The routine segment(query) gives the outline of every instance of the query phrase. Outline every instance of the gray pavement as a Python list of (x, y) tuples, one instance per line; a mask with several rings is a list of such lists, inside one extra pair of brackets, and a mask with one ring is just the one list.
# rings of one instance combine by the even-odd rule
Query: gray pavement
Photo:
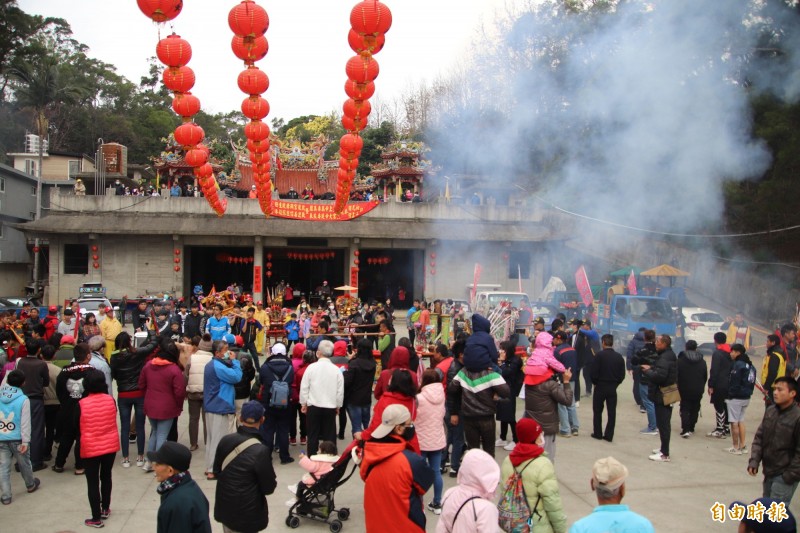
[[(709, 531), (734, 531), (728, 520), (724, 525), (711, 522), (710, 507), (717, 501), (729, 503), (735, 500), (751, 501), (761, 494), (761, 477), (751, 478), (745, 471), (747, 456), (731, 456), (722, 450), (731, 442), (702, 436), (713, 427), (713, 409), (704, 401), (697, 434), (689, 439), (680, 438), (677, 407), (672, 415), (672, 463), (655, 463), (647, 459), (652, 449), (660, 446), (658, 436), (641, 436), (638, 432), (645, 424), (645, 415), (639, 413), (632, 399), (630, 379), (621, 385), (615, 442), (595, 441), (589, 437), (591, 420), (590, 399), (583, 398), (579, 410), (582, 426), (579, 438), (559, 439), (556, 466), (564, 508), (570, 524), (591, 511), (596, 502), (588, 484), (591, 466), (597, 458), (612, 454), (631, 470), (624, 502), (651, 520), (658, 531), (704, 532)], [(90, 515), (83, 477), (73, 476), (71, 459), (64, 474), (57, 474), (48, 469), (37, 473), (42, 482), (41, 490), (33, 494), (26, 494), (20, 475), (12, 472), (13, 504), (0, 508), (0, 530), (43, 533), (86, 530), (83, 520)], [(159, 502), (154, 477), (135, 467), (123, 470), (118, 461), (113, 472), (112, 516), (106, 521), (106, 532), (137, 532), (154, 530)], [(284, 522), (288, 508), (284, 504), (291, 496), (286, 486), (299, 480), (303, 471), (295, 464), (282, 466), (275, 460), (279, 488), (268, 498), (270, 509), (269, 531), (289, 531)], [(351, 507), (351, 519), (345, 523), (345, 531), (363, 531), (363, 483), (356, 474), (350, 482), (337, 491), (337, 505)], [(215, 484), (202, 478), (203, 445), (195, 452), (193, 472), (213, 507)], [(752, 440), (764, 407), (754, 399), (747, 411), (748, 441)], [(180, 420), (180, 441), (188, 445), (188, 419), (185, 413)], [(326, 525), (303, 520), (300, 530), (326, 532)], [(428, 513), (428, 531), (434, 531), (438, 517)], [(445, 476), (445, 489), (454, 485), (455, 480)], [(790, 508), (797, 515), (800, 506), (795, 501)], [(297, 456), (301, 447), (291, 447), (292, 456)], [(496, 458), (501, 461), (507, 453), (501, 449)], [(214, 531), (222, 531), (221, 525), (214, 523)], [(521, 400), (517, 410), (521, 414)], [(761, 360), (754, 361), (760, 368)]]

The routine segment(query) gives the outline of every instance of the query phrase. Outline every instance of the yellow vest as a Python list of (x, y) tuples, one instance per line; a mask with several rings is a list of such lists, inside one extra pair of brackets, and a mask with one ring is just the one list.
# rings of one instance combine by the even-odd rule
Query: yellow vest
[(770, 357), (774, 356), (779, 358), (779, 365), (777, 374), (774, 379), (785, 376), (786, 372), (786, 360), (784, 354), (778, 351), (775, 351), (768, 354), (764, 359), (762, 367), (762, 376), (761, 381), (765, 384), (767, 376), (770, 359)]

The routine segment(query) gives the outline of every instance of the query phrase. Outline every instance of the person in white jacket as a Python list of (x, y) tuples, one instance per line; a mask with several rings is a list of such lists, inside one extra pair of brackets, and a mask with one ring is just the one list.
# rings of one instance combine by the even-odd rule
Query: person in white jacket
[(444, 424), (445, 408), (445, 392), (438, 372), (434, 369), (428, 369), (423, 372), (420, 392), (417, 396), (418, 404), (415, 423), (417, 436), (422, 456), (434, 472), (434, 493), (433, 500), (427, 505), (427, 509), (437, 515), (441, 514), (443, 483), (441, 471), (441, 462), (443, 451), (447, 444)]
[(189, 428), (190, 450), (194, 451), (198, 449), (199, 423), (202, 414), (203, 424), (204, 444), (206, 444), (207, 433), (203, 408), (204, 369), (214, 356), (211, 352), (212, 343), (210, 334), (206, 333), (198, 345), (198, 350), (191, 354), (185, 368), (184, 372), (187, 378), (187, 396), (189, 412)]
[(497, 507), (493, 500), (500, 480), (500, 469), (492, 456), (480, 449), (475, 448), (469, 450), (464, 456), (457, 474), (457, 486), (450, 489), (444, 495), (442, 506), (442, 513), (437, 524), (436, 533), (487, 533), (499, 531), (499, 516)]

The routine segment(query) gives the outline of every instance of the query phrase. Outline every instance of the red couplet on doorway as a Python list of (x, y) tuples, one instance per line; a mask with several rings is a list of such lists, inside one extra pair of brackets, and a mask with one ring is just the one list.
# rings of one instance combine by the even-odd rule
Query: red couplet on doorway
[(253, 267), (253, 293), (260, 293), (262, 290), (262, 268), (259, 264)]
[[(350, 284), (353, 287), (358, 287), (358, 274), (359, 270), (358, 267), (351, 267)], [(357, 292), (357, 290), (353, 292)]]

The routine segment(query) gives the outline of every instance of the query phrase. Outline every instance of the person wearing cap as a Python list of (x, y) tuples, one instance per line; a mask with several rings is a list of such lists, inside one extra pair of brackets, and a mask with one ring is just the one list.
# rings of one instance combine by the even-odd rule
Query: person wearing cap
[(380, 531), (390, 533), (425, 532), (426, 522), (422, 497), (433, 484), (434, 474), (422, 457), (412, 451), (410, 443), (415, 434), (410, 412), (406, 406), (393, 403), (382, 412), (380, 425), (373, 430), (370, 438), (365, 442), (360, 467), (360, 474), (365, 483), (364, 492), (364, 503), (366, 531)]
[(318, 450), (318, 444), (320, 440), (336, 441), (336, 416), (343, 404), (344, 394), (344, 380), (341, 372), (330, 360), (333, 354), (333, 342), (326, 339), (319, 342), (317, 353), (318, 361), (308, 366), (302, 378), (299, 397), (302, 412), (306, 413), (307, 417), (308, 437), (308, 456), (315, 455)]
[(178, 443), (167, 441), (155, 452), (148, 452), (147, 457), (154, 469), (156, 480), (160, 483), (156, 489), (161, 498), (157, 514), (157, 533), (212, 533), (209, 515), (209, 503), (202, 491), (189, 473), (192, 455), (188, 448)]
[(62, 314), (62, 319), (59, 323), (56, 330), (59, 333), (63, 335), (73, 335), (75, 332), (77, 319), (74, 312), (71, 308), (65, 308)]
[(277, 442), (281, 464), (287, 464), (294, 461), (289, 452), (290, 425), (293, 420), (294, 411), (291, 402), (286, 406), (278, 406), (270, 405), (272, 385), (276, 382), (285, 382), (290, 390), (294, 379), (294, 367), (287, 356), (286, 347), (283, 343), (279, 342), (271, 347), (271, 355), (262, 367), (259, 375), (263, 390), (261, 401), (267, 414), (266, 422), (264, 428), (265, 439), (271, 454), (273, 443)]
[(229, 349), (229, 344), (222, 340), (212, 342), (212, 353), (214, 357), (204, 368), (203, 405), (206, 415), (207, 433), (208, 437), (205, 454), (207, 479), (214, 479), (213, 467), (216, 449), (221, 438), (235, 431), (235, 391), (234, 387), (242, 378), (243, 374), (240, 363)]
[(104, 337), (106, 343), (105, 348), (105, 356), (109, 361), (112, 353), (115, 349), (115, 344), (117, 336), (122, 332), (122, 325), (115, 315), (111, 307), (106, 307), (106, 318), (100, 324), (101, 335)]
[(758, 473), (759, 464), (763, 465), (764, 480), (763, 485), (763, 496), (783, 501), (788, 506), (800, 481), (800, 408), (797, 404), (798, 384), (794, 378), (786, 376), (775, 379), (773, 387), (774, 405), (768, 406), (753, 440), (747, 471), (753, 477)]
[(74, 346), (77, 344), (75, 338), (71, 335), (65, 335), (61, 337), (58, 343), (58, 348), (56, 351), (54, 359), (57, 365), (63, 368), (67, 366), (72, 362)]
[(203, 423), (204, 445), (207, 441), (207, 434), (205, 416), (203, 409), (204, 374), (206, 365), (213, 359), (211, 338), (209, 334), (204, 334), (198, 346), (198, 350), (191, 355), (184, 371), (187, 381), (187, 396), (189, 411), (189, 429), (190, 451), (198, 450), (199, 423), (202, 414)]
[[(553, 464), (547, 457), (543, 448), (544, 437), (541, 425), (532, 418), (524, 417), (517, 422), (517, 445), (503, 461), (501, 469), (501, 480), (507, 480), (516, 472), (521, 476), (529, 509), (532, 514), (531, 531), (545, 531), (566, 532), (566, 518), (560, 496), (558, 481), (556, 477)], [(550, 529), (546, 529), (549, 523)]]
[(639, 533), (654, 533), (655, 529), (648, 519), (630, 510), (628, 506), (621, 503), (626, 491), (625, 482), (629, 474), (628, 469), (613, 457), (606, 457), (596, 461), (593, 466), (590, 487), (596, 494), (598, 505), (591, 514), (575, 522), (570, 529), (570, 533), (604, 533), (612, 530), (617, 531), (635, 531)]
[[(215, 520), (222, 523), (224, 532), (251, 532), (265, 530), (269, 524), (268, 506), (266, 496), (273, 493), (277, 484), (276, 475), (272, 465), (270, 446), (265, 445), (259, 429), (265, 420), (265, 409), (259, 401), (249, 401), (243, 405), (237, 432), (226, 436), (221, 439), (217, 448), (213, 471), (217, 479), (214, 513)], [(266, 441), (271, 442), (268, 435)]]
[(58, 310), (57, 306), (50, 306), (48, 309), (48, 315), (43, 318), (41, 322), (45, 329), (45, 333), (43, 337), (45, 340), (49, 340), (56, 331), (59, 323), (59, 320), (57, 316)]

